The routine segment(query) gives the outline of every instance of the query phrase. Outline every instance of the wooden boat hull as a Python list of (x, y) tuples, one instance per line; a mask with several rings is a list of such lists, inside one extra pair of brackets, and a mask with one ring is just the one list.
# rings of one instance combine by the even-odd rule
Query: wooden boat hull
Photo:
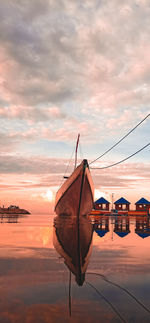
[(87, 160), (83, 160), (81, 164), (77, 167), (71, 175), (65, 182), (61, 187), (56, 194), (55, 207), (55, 212), (59, 215), (63, 214), (66, 215), (70, 215), (75, 216), (80, 215), (84, 215), (90, 212), (93, 206), (93, 202), (94, 188), (92, 178), (89, 169), (88, 165)]

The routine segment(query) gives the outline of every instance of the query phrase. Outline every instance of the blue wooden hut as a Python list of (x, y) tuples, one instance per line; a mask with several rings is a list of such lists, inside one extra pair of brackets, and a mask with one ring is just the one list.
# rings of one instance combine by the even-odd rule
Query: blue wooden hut
[(131, 203), (124, 198), (122, 197), (119, 199), (115, 202), (114, 201), (115, 206), (115, 210), (122, 211), (129, 211), (129, 207)]
[(142, 197), (142, 198), (135, 203), (136, 207), (136, 211), (148, 211), (150, 208), (150, 202), (146, 199)]
[(94, 203), (94, 209), (99, 210), (109, 211), (109, 206), (110, 202), (108, 201), (103, 197), (100, 198), (96, 201)]

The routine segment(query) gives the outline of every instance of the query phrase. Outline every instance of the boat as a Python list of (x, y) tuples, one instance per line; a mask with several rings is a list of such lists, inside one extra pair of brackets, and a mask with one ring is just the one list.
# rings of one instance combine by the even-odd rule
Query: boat
[(79, 139), (79, 134), (78, 136), (76, 147), (75, 164), (75, 167), (73, 173), (69, 176), (57, 192), (56, 194), (55, 203), (55, 211), (57, 215), (67, 215), (76, 216), (78, 217), (84, 215), (88, 213), (92, 210), (94, 200), (93, 195), (94, 197), (94, 187), (92, 179), (89, 168), (88, 161), (85, 159), (81, 162), (79, 166), (76, 167), (77, 154), (77, 150)]
[(61, 257), (63, 257), (65, 265), (68, 267), (69, 271), (75, 275), (76, 281), (79, 286), (83, 285), (85, 278), (85, 274), (89, 261), (92, 249), (92, 244), (93, 228), (90, 220), (88, 215), (80, 218), (80, 222), (77, 221), (77, 217), (71, 216), (72, 217), (64, 216), (57, 216), (54, 220), (53, 243), (54, 247)]

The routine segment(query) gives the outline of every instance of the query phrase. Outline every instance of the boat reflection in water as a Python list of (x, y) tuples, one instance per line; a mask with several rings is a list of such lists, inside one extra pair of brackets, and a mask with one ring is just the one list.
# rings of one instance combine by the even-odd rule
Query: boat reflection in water
[(81, 216), (79, 222), (77, 217), (73, 216), (63, 215), (58, 215), (54, 220), (54, 226), (53, 243), (56, 250), (64, 259), (64, 262), (70, 271), (75, 275), (77, 284), (82, 287), (85, 279), (85, 274), (88, 264), (92, 248), (92, 244), (93, 228), (88, 216)]

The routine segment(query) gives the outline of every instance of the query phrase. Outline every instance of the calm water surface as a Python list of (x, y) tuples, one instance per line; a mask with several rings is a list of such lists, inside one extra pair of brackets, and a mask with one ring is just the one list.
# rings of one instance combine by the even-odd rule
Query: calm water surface
[[(73, 263), (75, 269), (76, 261), (74, 220), (63, 218), (63, 222), (58, 216), (55, 220), (53, 215), (29, 215), (29, 216), (10, 219), (6, 218), (0, 219), (0, 323), (20, 323), (76, 322), (150, 322), (150, 219), (146, 217), (135, 218), (119, 217), (91, 217), (82, 221), (80, 225), (80, 235), (83, 260), (86, 272), (79, 284), (79, 280), (71, 273), (71, 284), (69, 285), (70, 277), (69, 267)], [(69, 296), (69, 288), (70, 286), (70, 299)]]

